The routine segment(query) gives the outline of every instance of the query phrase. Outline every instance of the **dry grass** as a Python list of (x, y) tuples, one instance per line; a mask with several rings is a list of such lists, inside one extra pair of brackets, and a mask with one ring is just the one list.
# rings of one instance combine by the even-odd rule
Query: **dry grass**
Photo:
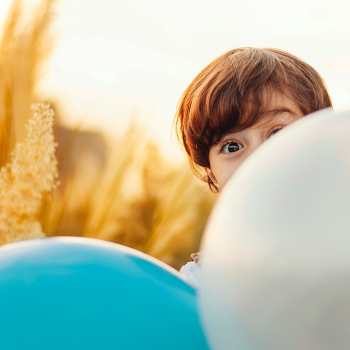
[[(28, 121), (30, 103), (35, 101), (34, 90), (36, 81), (51, 47), (50, 25), (52, 20), (54, 0), (42, 0), (30, 16), (25, 10), (22, 0), (14, 0), (0, 45), (0, 162), (1, 170), (0, 179), (2, 191), (0, 197), (0, 244), (42, 236), (44, 231), (47, 236), (65, 235), (93, 237), (126, 245), (151, 255), (177, 268), (189, 260), (190, 253), (197, 251), (204, 226), (215, 197), (209, 190), (194, 177), (186, 163), (175, 166), (160, 156), (158, 146), (145, 138), (145, 130), (133, 122), (126, 133), (117, 140), (106, 142), (101, 135), (73, 130), (57, 125), (54, 130), (58, 147), (56, 154), (61, 185), (46, 195), (54, 186), (56, 162), (53, 156), (55, 147), (52, 128), (52, 113), (42, 105), (36, 108), (36, 116), (30, 125), (28, 139), (23, 143), (25, 135), (23, 125)], [(10, 153), (14, 148), (14, 154), (11, 159)]]
[(44, 235), (38, 220), (38, 215), (43, 202), (43, 196), (51, 191), (55, 186), (55, 180), (58, 176), (57, 169), (57, 161), (55, 155), (55, 149), (56, 145), (53, 136), (53, 111), (46, 105), (36, 105), (33, 107), (34, 113), (34, 118), (30, 120), (28, 127), (28, 136), (24, 143), (18, 143), (12, 155), (11, 162), (0, 169), (0, 244), (9, 243), (25, 239), (43, 237)]
[(51, 51), (53, 42), (50, 30), (50, 26), (52, 22), (53, 8), (55, 0), (46, 0), (42, 1), (32, 8), (27, 8), (24, 0), (13, 0), (8, 17), (3, 29), (3, 33), (0, 44), (0, 121), (1, 125), (0, 132), (0, 166), (5, 165), (9, 160), (9, 156), (16, 143), (24, 140), (26, 133), (25, 126), (30, 117), (30, 105), (37, 100), (34, 95), (35, 86), (37, 79), (40, 74), (45, 60)]
[[(90, 157), (83, 157), (89, 161), (76, 162), (67, 169), (69, 173), (65, 175), (66, 181), (54, 191), (41, 216), (41, 221), (45, 232), (50, 236), (61, 235), (86, 236), (114, 242), (135, 248), (159, 259), (176, 268), (180, 268), (189, 258), (190, 254), (197, 251), (206, 220), (216, 197), (208, 189), (206, 185), (201, 183), (195, 178), (187, 164), (173, 166), (160, 156), (158, 146), (144, 139), (144, 130), (132, 125), (122, 138), (113, 142), (113, 146), (108, 153), (104, 165), (97, 169), (96, 165)], [(71, 152), (76, 153), (73, 148), (81, 146), (77, 138), (76, 144), (71, 147)]]

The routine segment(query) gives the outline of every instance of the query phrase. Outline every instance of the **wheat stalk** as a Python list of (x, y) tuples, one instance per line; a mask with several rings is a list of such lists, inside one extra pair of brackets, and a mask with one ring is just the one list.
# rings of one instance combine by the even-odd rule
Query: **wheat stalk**
[(49, 105), (41, 104), (37, 104), (32, 107), (35, 116), (29, 120), (27, 127), (28, 133), (25, 142), (17, 144), (11, 156), (11, 162), (0, 169), (0, 244), (9, 243), (26, 239), (42, 237), (44, 236), (41, 226), (37, 219), (43, 200), (43, 196), (55, 187), (56, 179), (58, 175), (57, 170), (57, 161), (55, 157), (55, 151), (56, 145), (53, 134), (53, 124), (54, 114)]
[(9, 160), (9, 156), (17, 141), (22, 143), (26, 135), (25, 127), (30, 117), (30, 105), (36, 100), (35, 89), (38, 79), (42, 72), (43, 64), (53, 48), (52, 22), (54, 14), (56, 0), (42, 0), (32, 7), (32, 1), (18, 0), (13, 0), (0, 40), (0, 126), (0, 166), (5, 165)]

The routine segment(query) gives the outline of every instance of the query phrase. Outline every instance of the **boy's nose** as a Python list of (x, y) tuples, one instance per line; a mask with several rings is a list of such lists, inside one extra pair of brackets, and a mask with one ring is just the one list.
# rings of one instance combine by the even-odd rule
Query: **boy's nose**
[(248, 158), (251, 154), (255, 152), (255, 150), (259, 148), (266, 140), (259, 138), (260, 139), (256, 139), (251, 142), (248, 148), (248, 152), (246, 152)]

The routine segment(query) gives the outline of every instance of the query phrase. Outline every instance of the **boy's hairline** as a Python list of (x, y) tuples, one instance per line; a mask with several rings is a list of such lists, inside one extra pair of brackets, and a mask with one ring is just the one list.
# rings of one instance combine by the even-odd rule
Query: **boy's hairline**
[[(263, 126), (268, 124), (277, 117), (277, 115), (281, 114), (282, 113), (287, 113), (293, 116), (297, 116), (297, 113), (296, 113), (289, 108), (284, 105), (277, 105), (272, 108), (262, 112), (260, 116), (257, 121), (249, 127), (245, 128), (236, 127), (232, 129), (228, 130), (220, 135), (219, 134), (215, 135), (215, 137), (211, 145), (208, 145), (209, 147), (210, 148), (216, 145), (226, 136), (230, 134), (237, 133), (242, 131), (253, 127), (254, 126), (259, 126), (263, 127)], [(264, 116), (268, 116), (267, 120), (263, 123)], [(297, 104), (295, 105), (299, 108)], [(291, 100), (295, 103), (292, 99)]]
[[(300, 112), (297, 116), (301, 117), (319, 109), (332, 105), (328, 90), (323, 79), (315, 69), (299, 58), (281, 50), (270, 48), (263, 49), (244, 47), (232, 50), (219, 57), (202, 70), (191, 83), (183, 94), (177, 106), (176, 120), (177, 134), (180, 142), (188, 154), (191, 166), (197, 174), (211, 185), (209, 178), (201, 175), (201, 169), (207, 167), (209, 149), (220, 141), (227, 134), (251, 128), (260, 123), (264, 124), (281, 112), (287, 112), (295, 115), (290, 109), (282, 108), (271, 108), (279, 105), (272, 102), (276, 91), (290, 99)], [(248, 72), (248, 81), (246, 77), (245, 65), (241, 61), (237, 61), (238, 67), (241, 63), (241, 70), (231, 70), (232, 57), (242, 51), (247, 52), (246, 59), (256, 64)], [(260, 65), (265, 62), (269, 64), (267, 69)], [(227, 92), (234, 93), (235, 100), (230, 97)], [(263, 75), (255, 75), (254, 69), (259, 71)], [(233, 76), (236, 80), (237, 84), (232, 83)], [(221, 73), (228, 70), (226, 76)], [(268, 93), (263, 97), (263, 91)], [(270, 59), (266, 60), (267, 55)], [(219, 97), (223, 94), (224, 98)]]

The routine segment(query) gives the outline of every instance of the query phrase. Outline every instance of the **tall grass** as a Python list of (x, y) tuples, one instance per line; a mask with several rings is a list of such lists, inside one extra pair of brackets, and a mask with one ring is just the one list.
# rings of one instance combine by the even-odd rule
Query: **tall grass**
[[(153, 256), (176, 268), (180, 268), (189, 259), (190, 253), (198, 251), (201, 236), (215, 197), (206, 187), (195, 178), (187, 164), (173, 165), (161, 157), (158, 146), (144, 138), (144, 129), (132, 124), (127, 132), (118, 140), (112, 142), (104, 164), (90, 175), (93, 168), (92, 161), (76, 162), (70, 167), (65, 183), (54, 190), (41, 216), (41, 222), (47, 235), (69, 235), (91, 237), (118, 243), (137, 249)], [(78, 137), (70, 150), (75, 154), (74, 148), (79, 146)]]
[(11, 150), (14, 149), (15, 143), (23, 141), (26, 134), (25, 126), (30, 117), (30, 107), (32, 103), (36, 101), (35, 94), (35, 86), (45, 60), (49, 55), (53, 46), (53, 42), (50, 27), (53, 17), (53, 11), (55, 0), (43, 0), (31, 9), (24, 0), (13, 0), (6, 23), (5, 23), (0, 44), (0, 121), (1, 125), (0, 132), (0, 166), (6, 164), (9, 160)]
[(34, 117), (30, 121), (28, 125), (28, 136), (24, 143), (18, 143), (12, 155), (10, 163), (0, 169), (0, 244), (9, 243), (24, 239), (44, 237), (44, 234), (38, 221), (38, 214), (43, 202), (43, 196), (51, 191), (55, 186), (57, 174), (57, 161), (55, 157), (55, 145), (53, 135), (53, 113), (47, 105), (36, 105), (33, 107), (34, 113)]
[[(104, 140), (100, 134), (70, 129), (58, 124), (54, 129), (56, 140), (59, 177), (61, 184), (54, 189), (54, 181), (43, 189), (35, 185), (45, 175), (52, 180), (55, 176), (53, 129), (45, 129), (36, 118), (35, 127), (50, 134), (51, 146), (42, 144), (49, 157), (51, 166), (44, 168), (45, 158), (28, 158), (23, 165), (32, 182), (26, 182), (26, 192), (21, 193), (19, 202), (31, 209), (31, 213), (25, 213), (17, 221), (21, 223), (21, 229), (3, 228), (7, 221), (15, 217), (13, 210), (4, 211), (2, 199), (6, 193), (0, 199), (0, 227), (1, 243), (43, 236), (63, 235), (93, 237), (129, 246), (151, 255), (176, 268), (188, 261), (190, 253), (197, 251), (205, 223), (215, 198), (206, 187), (193, 176), (188, 165), (184, 163), (175, 165), (160, 155), (159, 146), (145, 137), (146, 131), (136, 123), (131, 123), (129, 128), (118, 140)], [(18, 142), (24, 140), (23, 126), (29, 117), (29, 104), (38, 98), (34, 94), (36, 81), (51, 48), (50, 29), (54, 0), (43, 0), (29, 17), (24, 15), (24, 1), (14, 0), (4, 31), (0, 47), (0, 145), (1, 149), (0, 160), (2, 175), (11, 165), (10, 152)], [(2, 186), (9, 194), (16, 186), (8, 182)], [(40, 109), (39, 114), (43, 116), (50, 114), (47, 109)], [(33, 171), (37, 166), (45, 173), (38, 174)], [(15, 200), (9, 197), (8, 206), (14, 205)], [(28, 142), (34, 138), (33, 134), (29, 134)], [(50, 190), (50, 195), (44, 195)], [(25, 182), (22, 177), (20, 183)]]

